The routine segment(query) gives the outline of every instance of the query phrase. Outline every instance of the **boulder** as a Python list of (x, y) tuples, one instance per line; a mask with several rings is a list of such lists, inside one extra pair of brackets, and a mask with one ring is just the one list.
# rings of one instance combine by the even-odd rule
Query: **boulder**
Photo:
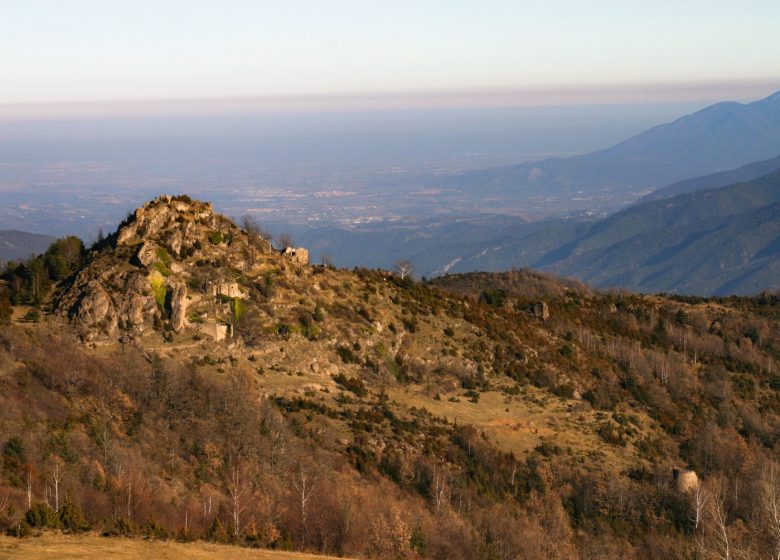
[(142, 266), (147, 267), (153, 263), (157, 261), (157, 246), (153, 242), (147, 241), (141, 246), (136, 255), (136, 259)]
[(674, 478), (676, 482), (677, 491), (682, 494), (686, 494), (696, 490), (698, 488), (699, 482), (698, 477), (696, 472), (691, 470), (683, 470), (675, 469), (673, 472)]

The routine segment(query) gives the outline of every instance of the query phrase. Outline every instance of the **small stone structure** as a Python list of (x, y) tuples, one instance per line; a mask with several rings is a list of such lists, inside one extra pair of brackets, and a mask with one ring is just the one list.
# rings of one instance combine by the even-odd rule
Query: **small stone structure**
[(698, 488), (699, 482), (698, 477), (695, 471), (682, 469), (674, 469), (673, 474), (676, 484), (677, 491), (682, 494), (685, 494), (694, 491)]
[(209, 294), (213, 297), (216, 297), (220, 295), (232, 298), (243, 298), (244, 296), (240, 289), (238, 282), (229, 282), (219, 281), (210, 283), (208, 287)]
[(214, 321), (207, 321), (198, 328), (199, 332), (210, 336), (216, 343), (232, 336), (233, 333), (231, 324), (221, 323)]
[(531, 314), (535, 317), (543, 320), (547, 320), (550, 314), (548, 304), (543, 301), (539, 301), (531, 305), (529, 309)]
[(309, 253), (307, 249), (300, 247), (296, 248), (290, 247), (286, 247), (282, 252), (283, 256), (289, 258), (292, 262), (305, 265), (309, 263)]

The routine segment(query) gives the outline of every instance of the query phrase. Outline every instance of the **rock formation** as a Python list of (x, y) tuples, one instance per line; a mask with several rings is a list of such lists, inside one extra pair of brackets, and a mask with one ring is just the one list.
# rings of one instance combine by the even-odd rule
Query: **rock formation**
[[(57, 297), (56, 311), (73, 322), (83, 340), (93, 342), (115, 338), (134, 338), (155, 327), (179, 333), (189, 327), (207, 330), (207, 324), (221, 322), (224, 328), (215, 331), (230, 333), (224, 324), (232, 312), (224, 301), (213, 301), (217, 295), (227, 298), (243, 297), (237, 280), (230, 278), (251, 270), (261, 256), (273, 253), (270, 243), (241, 230), (230, 220), (213, 212), (211, 205), (184, 197), (162, 196), (137, 209), (108, 240), (107, 246), (92, 255), (87, 266), (78, 273), (73, 283)], [(190, 321), (187, 311), (197, 304), (210, 305), (214, 308), (208, 321)], [(189, 290), (187, 285), (204, 286), (203, 290)]]

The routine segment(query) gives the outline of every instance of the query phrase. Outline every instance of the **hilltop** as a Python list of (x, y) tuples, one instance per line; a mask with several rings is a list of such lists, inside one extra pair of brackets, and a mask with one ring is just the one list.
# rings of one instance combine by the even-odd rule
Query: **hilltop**
[[(116, 231), (87, 250), (71, 237), (57, 242), (42, 256), (7, 270), (0, 292), (0, 438), (0, 525), (14, 535), (47, 527), (185, 540), (195, 539), (350, 556), (452, 558), (687, 558), (698, 548), (719, 546), (711, 505), (728, 508), (725, 529), (734, 548), (762, 553), (775, 543), (765, 504), (780, 431), (780, 398), (778, 378), (780, 300), (775, 294), (754, 298), (688, 299), (598, 292), (582, 284), (528, 271), (450, 275), (425, 283), (384, 270), (348, 270), (309, 264), (303, 249), (277, 246), (252, 223), (241, 228), (203, 203), (183, 196), (157, 198), (128, 216)], [(694, 497), (708, 495), (706, 509)]]

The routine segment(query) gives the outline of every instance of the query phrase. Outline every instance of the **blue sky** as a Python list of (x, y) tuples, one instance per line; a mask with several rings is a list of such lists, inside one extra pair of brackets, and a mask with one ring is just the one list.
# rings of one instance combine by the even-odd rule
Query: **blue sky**
[[(3, 3), (0, 30), (0, 104), (51, 103), (193, 99), (270, 98), (296, 97), (304, 100), (328, 97), (366, 97), (423, 99), (427, 96), (461, 96), (477, 104), (534, 102), (553, 92), (569, 92), (567, 99), (615, 98), (625, 102), (654, 90), (659, 98), (671, 100), (702, 96), (757, 96), (780, 87), (780, 3), (776, 0), (674, 0), (543, 0), (421, 0), (365, 1), (349, 0), (202, 1), (192, 0), (11, 0)], [(525, 92), (506, 100), (502, 92)]]

